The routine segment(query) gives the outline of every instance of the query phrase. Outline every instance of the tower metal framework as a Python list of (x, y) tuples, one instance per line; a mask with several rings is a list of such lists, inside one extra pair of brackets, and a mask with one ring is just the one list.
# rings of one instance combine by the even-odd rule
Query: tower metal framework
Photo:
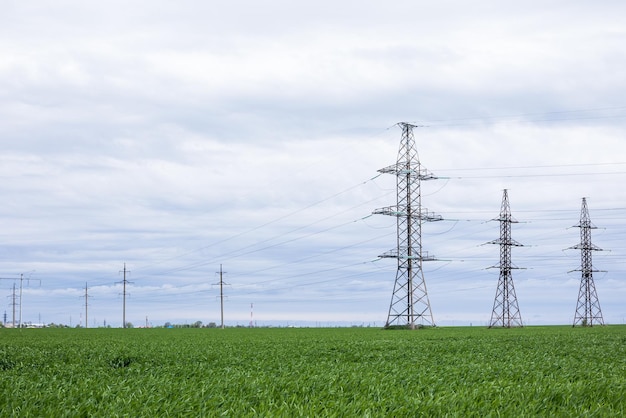
[(601, 251), (602, 249), (592, 244), (591, 239), (591, 229), (598, 229), (591, 222), (586, 200), (583, 196), (580, 219), (580, 223), (574, 226), (580, 228), (581, 243), (569, 248), (574, 249), (581, 249), (581, 268), (571, 271), (581, 271), (581, 279), (577, 304), (574, 319), (573, 326), (580, 325), (585, 326), (604, 325), (601, 309), (593, 278), (593, 272), (601, 271), (593, 269), (592, 260), (592, 251)]
[(523, 326), (512, 276), (512, 269), (519, 269), (511, 263), (511, 248), (524, 246), (511, 238), (511, 225), (519, 222), (511, 216), (508, 192), (504, 188), (500, 214), (496, 220), (500, 222), (500, 238), (488, 243), (500, 245), (500, 264), (492, 267), (500, 269), (499, 277), (489, 328), (496, 327), (505, 327), (507, 328)]
[(441, 215), (435, 215), (422, 208), (421, 193), (421, 181), (437, 179), (420, 164), (413, 134), (414, 125), (402, 122), (397, 125), (403, 130), (396, 164), (381, 169), (377, 172), (396, 175), (397, 201), (396, 205), (374, 210), (373, 214), (382, 214), (397, 217), (397, 248), (378, 256), (384, 258), (397, 258), (397, 273), (385, 328), (397, 326), (414, 329), (418, 326), (435, 326), (421, 263), (435, 259), (422, 249), (422, 223), (442, 220)]

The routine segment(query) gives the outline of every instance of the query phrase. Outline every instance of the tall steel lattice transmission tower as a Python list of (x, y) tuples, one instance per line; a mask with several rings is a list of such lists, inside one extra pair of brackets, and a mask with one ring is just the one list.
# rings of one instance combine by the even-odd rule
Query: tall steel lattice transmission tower
[(397, 258), (397, 272), (387, 320), (385, 327), (406, 327), (414, 330), (418, 326), (435, 326), (423, 273), (422, 262), (436, 259), (422, 250), (422, 226), (423, 222), (443, 220), (441, 216), (435, 215), (422, 208), (421, 195), (421, 182), (437, 178), (420, 165), (412, 129), (418, 126), (403, 122), (397, 125), (403, 130), (397, 163), (377, 171), (396, 175), (397, 195), (397, 205), (378, 209), (372, 213), (394, 216), (397, 220), (397, 248), (381, 255), (380, 258)]
[(512, 270), (518, 268), (511, 263), (511, 249), (515, 246), (519, 247), (524, 246), (511, 238), (511, 225), (518, 222), (511, 215), (507, 189), (504, 189), (500, 215), (496, 220), (500, 222), (500, 238), (488, 243), (500, 245), (500, 263), (493, 268), (499, 268), (500, 272), (489, 328), (496, 327), (505, 327), (507, 328), (523, 326), (513, 281), (512, 274)]
[(574, 226), (580, 228), (581, 243), (569, 248), (574, 249), (581, 249), (581, 268), (571, 271), (581, 271), (582, 274), (573, 326), (580, 325), (585, 326), (604, 325), (602, 313), (593, 278), (593, 272), (598, 272), (601, 270), (594, 270), (592, 264), (592, 251), (601, 251), (601, 249), (591, 243), (591, 230), (598, 228), (591, 223), (587, 205), (586, 198), (582, 198), (582, 205), (580, 219), (580, 223)]

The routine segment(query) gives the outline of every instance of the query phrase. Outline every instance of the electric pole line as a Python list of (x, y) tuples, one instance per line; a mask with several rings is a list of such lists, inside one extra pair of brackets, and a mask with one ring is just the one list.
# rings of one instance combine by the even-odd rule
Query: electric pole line
[(17, 306), (16, 299), (16, 285), (14, 282), (13, 286), (12, 301), (12, 328), (15, 328), (16, 322), (16, 304)]
[(39, 285), (41, 285), (41, 280), (39, 279), (31, 279), (30, 277), (26, 278), (22, 277), (25, 275), (21, 274), (20, 275), (20, 288), (19, 309), (19, 326), (21, 329), (22, 325), (22, 304), (23, 300), (22, 295), (22, 289), (23, 285), (22, 284), (25, 279), (27, 281), (27, 285), (29, 285), (31, 280), (35, 280), (39, 282)]
[[(20, 280), (19, 293), (19, 314), (18, 327), (21, 328), (22, 326), (22, 305), (23, 285), (23, 281), (26, 280), (29, 284), (31, 280), (37, 280), (41, 285), (41, 279), (31, 279), (30, 277), (24, 278), (24, 274), (20, 274), (20, 278), (0, 278), (0, 280), (14, 280), (12, 281)], [(13, 327), (15, 327), (15, 304), (13, 307)], [(13, 303), (15, 303), (15, 286), (14, 284), (13, 294), (14, 292), (13, 299)]]
[(500, 222), (500, 238), (496, 240), (488, 242), (490, 244), (496, 244), (500, 246), (500, 264), (490, 268), (499, 268), (500, 272), (489, 328), (501, 326), (507, 328), (523, 326), (513, 281), (512, 274), (512, 269), (519, 269), (511, 263), (511, 248), (524, 246), (511, 238), (511, 225), (518, 222), (511, 215), (507, 189), (504, 188), (500, 214), (498, 218), (494, 219)]
[(23, 280), (23, 274), (20, 274), (20, 279), (19, 298), (19, 321), (18, 325), (20, 329), (22, 326), (22, 300)]
[(12, 308), (12, 314), (13, 312), (12, 319), (12, 327), (15, 328), (15, 323), (16, 297), (16, 287), (15, 282), (16, 278), (6, 278), (2, 277), (0, 280), (13, 280), (13, 285), (12, 300), (11, 304)]
[(382, 214), (396, 217), (397, 231), (397, 248), (379, 256), (380, 258), (397, 258), (397, 272), (385, 328), (397, 326), (415, 329), (417, 324), (435, 326), (423, 272), (422, 262), (436, 260), (422, 249), (422, 226), (423, 222), (442, 221), (442, 217), (429, 212), (422, 206), (421, 181), (437, 179), (434, 175), (426, 170), (420, 163), (413, 134), (414, 125), (403, 122), (397, 125), (403, 130), (396, 164), (377, 170), (381, 173), (395, 174), (396, 178), (397, 200), (395, 205), (374, 210), (373, 214)]
[(221, 329), (225, 329), (224, 320), (224, 301), (223, 286), (228, 284), (223, 281), (223, 274), (227, 272), (223, 272), (222, 268), (222, 264), (220, 264), (220, 269), (218, 273), (220, 278), (219, 283), (215, 284), (220, 286), (220, 298), (221, 320)]
[(88, 328), (88, 298), (92, 296), (89, 296), (88, 294), (88, 290), (87, 281), (85, 284), (85, 291), (84, 296), (80, 296), (85, 298), (85, 328)]
[(126, 298), (127, 294), (126, 289), (127, 284), (131, 283), (126, 278), (127, 274), (130, 274), (130, 271), (126, 269), (126, 263), (124, 263), (124, 265), (123, 270), (120, 270), (119, 273), (123, 273), (123, 281), (121, 282), (123, 285), (123, 328), (127, 328), (126, 317)]
[(602, 249), (592, 244), (591, 237), (591, 230), (598, 228), (591, 223), (587, 205), (586, 199), (583, 196), (580, 219), (580, 223), (574, 226), (580, 228), (581, 243), (569, 248), (572, 249), (581, 249), (581, 268), (571, 271), (581, 271), (581, 280), (578, 298), (573, 325), (574, 327), (579, 324), (583, 326), (604, 325), (604, 323), (599, 301), (593, 277), (593, 272), (598, 272), (603, 271), (594, 269), (592, 263), (592, 251), (602, 251)]
[[(15, 277), (14, 278), (10, 278), (0, 277), (0, 280), (11, 280), (15, 283), (13, 284), (12, 301), (12, 327), (15, 328), (16, 322), (16, 306), (18, 306), (16, 300), (17, 299), (16, 292), (16, 288), (15, 281), (19, 279)], [(21, 299), (21, 286), (20, 288), (20, 301)], [(21, 315), (21, 302), (20, 304), (20, 317)], [(23, 276), (22, 274), (21, 277)]]

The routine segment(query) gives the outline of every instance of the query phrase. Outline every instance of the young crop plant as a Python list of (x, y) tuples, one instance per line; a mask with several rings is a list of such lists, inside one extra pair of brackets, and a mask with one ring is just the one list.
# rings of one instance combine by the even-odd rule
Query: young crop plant
[(626, 384), (626, 326), (610, 326), (584, 329), (563, 326), (488, 330), (480, 327), (427, 328), (419, 332), (389, 332), (373, 328), (277, 329), (55, 329), (0, 330), (0, 408), (3, 416), (37, 417), (44, 416), (243, 416), (525, 416), (624, 416)]

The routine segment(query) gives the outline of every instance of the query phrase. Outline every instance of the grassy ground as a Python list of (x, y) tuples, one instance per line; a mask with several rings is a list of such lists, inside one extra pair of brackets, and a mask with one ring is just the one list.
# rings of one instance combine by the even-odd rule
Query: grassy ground
[(0, 415), (7, 416), (322, 416), (626, 416), (626, 325), (588, 328), (554, 327), (529, 327), (521, 329), (441, 328), (412, 331), (385, 331), (371, 328), (322, 329), (0, 329)]

